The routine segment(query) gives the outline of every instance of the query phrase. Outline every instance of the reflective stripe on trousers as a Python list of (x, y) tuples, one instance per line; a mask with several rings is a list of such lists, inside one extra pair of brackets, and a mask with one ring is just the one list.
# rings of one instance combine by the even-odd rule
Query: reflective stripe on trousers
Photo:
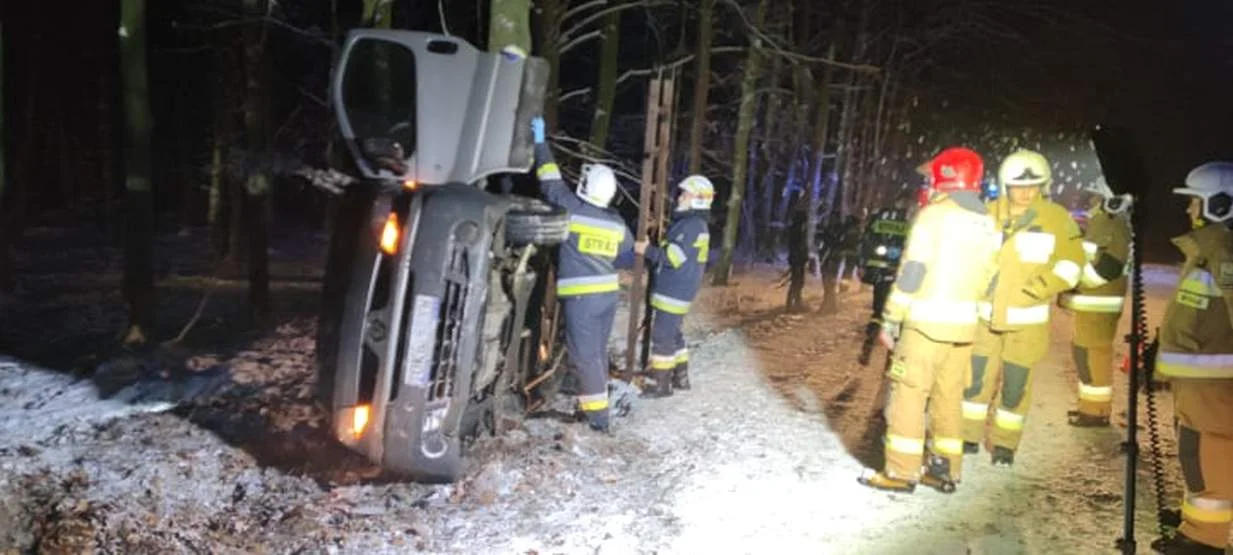
[(563, 297), (608, 293), (620, 291), (619, 278), (617, 274), (563, 278), (559, 279), (557, 283), (557, 295)]
[(653, 308), (674, 314), (681, 315), (687, 314), (690, 306), (691, 302), (678, 299), (659, 293), (652, 293), (650, 303)]
[(1085, 295), (1075, 294), (1063, 296), (1060, 303), (1063, 308), (1079, 311), (1103, 313), (1120, 313), (1124, 305), (1124, 297), (1120, 296)]

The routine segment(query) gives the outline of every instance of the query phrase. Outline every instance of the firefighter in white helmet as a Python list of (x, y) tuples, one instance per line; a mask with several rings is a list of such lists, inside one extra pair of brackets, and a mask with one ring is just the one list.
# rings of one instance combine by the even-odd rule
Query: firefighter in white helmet
[(1086, 260), (1078, 287), (1060, 296), (1060, 305), (1074, 312), (1074, 334), (1072, 340), (1072, 353), (1078, 376), (1078, 408), (1068, 414), (1068, 422), (1075, 427), (1108, 427), (1113, 393), (1112, 374), (1114, 345), (1127, 291), (1131, 242), (1130, 211), (1133, 203), (1130, 195), (1115, 195), (1101, 176), (1093, 186), (1087, 189), (1089, 213), (1083, 243)]
[(1178, 286), (1167, 307), (1159, 333), (1155, 374), (1170, 382), (1177, 425), (1178, 455), (1186, 490), (1182, 505), (1183, 522), (1175, 537), (1158, 539), (1151, 547), (1165, 554), (1217, 554), (1233, 552), (1229, 539), (1233, 522), (1233, 235), (1228, 226), (1233, 219), (1233, 162), (1210, 162), (1191, 170), (1183, 187), (1172, 191), (1190, 198), (1187, 213), (1194, 229), (1172, 241), (1185, 256)]
[(1048, 199), (1046, 192), (1052, 181), (1052, 172), (1046, 157), (1034, 151), (1020, 150), (1009, 155), (1000, 165), (998, 176), (1001, 191), (992, 211), (1003, 236), (996, 277), (987, 297), (979, 306), (983, 324), (978, 330), (973, 349), (970, 384), (964, 395), (963, 409), (965, 452), (976, 453), (985, 435), (991, 404), (995, 404), (987, 445), (994, 466), (1011, 466), (1020, 442), (1030, 402), (1032, 371), (1047, 353), (1050, 345), (1050, 311), (1057, 295), (1079, 284), (1084, 262), (1081, 231), (1066, 209)]
[(601, 164), (583, 165), (579, 184), (573, 193), (565, 184), (546, 142), (543, 118), (536, 117), (533, 121), (537, 174), (542, 194), (551, 202), (569, 211), (569, 238), (559, 248), (556, 292), (561, 302), (565, 331), (566, 347), (577, 371), (579, 407), (593, 429), (604, 431), (609, 430), (608, 367), (607, 348), (619, 299), (619, 284), (617, 268), (632, 266), (635, 254), (635, 243), (623, 219), (609, 205), (618, 187), (614, 171)]
[(681, 328), (693, 300), (700, 289), (710, 250), (709, 217), (714, 195), (714, 187), (709, 179), (701, 175), (690, 175), (676, 185), (677, 197), (670, 225), (658, 246), (646, 247), (642, 253), (649, 262), (652, 273), (650, 302), (652, 309), (650, 368), (651, 383), (646, 394), (651, 397), (664, 397), (672, 395), (673, 390), (688, 390), (691, 386), (688, 374), (689, 354)]

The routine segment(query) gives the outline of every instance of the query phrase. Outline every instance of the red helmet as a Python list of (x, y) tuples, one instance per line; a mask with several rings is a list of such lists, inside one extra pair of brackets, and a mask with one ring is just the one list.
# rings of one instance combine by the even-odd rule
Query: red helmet
[(975, 152), (969, 149), (961, 147), (953, 147), (944, 150), (935, 157), (928, 163), (930, 184), (933, 190), (938, 192), (967, 191), (980, 192), (984, 169), (983, 159)]

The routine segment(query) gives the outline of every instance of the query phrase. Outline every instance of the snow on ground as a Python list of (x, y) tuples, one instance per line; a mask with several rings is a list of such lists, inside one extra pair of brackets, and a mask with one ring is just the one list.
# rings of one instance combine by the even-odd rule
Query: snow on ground
[[(881, 378), (877, 363), (861, 368), (855, 360), (870, 296), (860, 291), (845, 295), (840, 314), (781, 314), (783, 290), (774, 287), (778, 272), (757, 269), (737, 276), (733, 287), (705, 289), (688, 326), (695, 389), (665, 400), (640, 401), (609, 437), (551, 419), (533, 419), (504, 437), (481, 439), (472, 447), (464, 480), (449, 486), (412, 485), (390, 477), (330, 441), (321, 427), (324, 415), (312, 401), (312, 321), (294, 321), (237, 353), (200, 355), (168, 379), (160, 369), (125, 370), (149, 375), (138, 386), (115, 391), (13, 361), (0, 362), (0, 546), (54, 552), (557, 553), (1107, 553), (1121, 532), (1122, 457), (1118, 450), (1124, 429), (1074, 430), (1064, 424), (1076, 381), (1069, 362), (1069, 317), (1057, 311), (1054, 349), (1036, 377), (1033, 407), (1016, 467), (993, 469), (984, 453), (968, 456), (960, 491), (949, 496), (925, 489), (908, 496), (870, 491), (855, 482), (866, 464), (876, 463), (881, 432), (873, 420)], [(1140, 464), (1138, 540), (1142, 546), (1155, 536), (1147, 464)], [(1168, 271), (1154, 268), (1147, 283), (1157, 291), (1171, 285)], [(1164, 445), (1171, 492), (1176, 493), (1171, 439)], [(613, 354), (619, 356), (625, 330), (623, 314), (614, 329)], [(181, 402), (173, 411), (146, 414), (167, 400)], [(1117, 411), (1124, 410), (1124, 377), (1119, 373)], [(1161, 419), (1171, 421), (1167, 394), (1162, 395)], [(806, 301), (818, 306), (817, 285)], [(1151, 305), (1158, 316), (1160, 296)]]

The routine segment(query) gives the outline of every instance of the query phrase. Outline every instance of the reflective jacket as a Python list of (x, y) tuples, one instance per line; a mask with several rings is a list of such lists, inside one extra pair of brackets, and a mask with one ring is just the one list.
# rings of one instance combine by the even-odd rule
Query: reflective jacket
[(1082, 232), (1067, 210), (1059, 205), (1042, 197), (1033, 202), (1020, 217), (1010, 218), (1007, 213), (999, 210), (995, 218), (1004, 238), (998, 257), (998, 269), (988, 296), (980, 305), (981, 319), (989, 323), (992, 330), (1000, 332), (1018, 330), (1032, 326), (1045, 325), (1049, 322), (1051, 305), (1058, 294), (1074, 287), (1079, 283), (1085, 258), (1082, 243)]
[(862, 269), (862, 281), (871, 285), (893, 280), (900, 262), (909, 226), (907, 212), (896, 208), (888, 208), (879, 211), (872, 216), (861, 239), (860, 252), (860, 265)]
[(624, 221), (615, 210), (597, 207), (582, 200), (562, 181), (560, 172), (546, 144), (536, 144), (537, 175), (541, 192), (547, 200), (566, 210), (570, 219), (568, 240), (560, 245), (558, 263), (557, 295), (562, 297), (616, 292), (620, 290), (617, 269), (631, 266), (634, 258), (633, 239)]
[(676, 213), (664, 239), (659, 246), (648, 246), (645, 252), (646, 259), (651, 263), (654, 272), (653, 287), (650, 300), (652, 307), (670, 313), (683, 315), (687, 313), (692, 302), (700, 288), (709, 254), (710, 237), (708, 221), (709, 211), (692, 210)]
[(883, 313), (884, 321), (903, 323), (904, 327), (916, 329), (934, 341), (964, 343), (972, 342), (978, 325), (977, 304), (988, 289), (1000, 240), (996, 225), (974, 192), (960, 192), (949, 195), (938, 195), (916, 215), (908, 235), (903, 260)]
[(1164, 378), (1192, 378), (1233, 379), (1233, 232), (1219, 224), (1211, 224), (1174, 239), (1173, 243), (1186, 255), (1179, 284), (1166, 310), (1159, 334), (1159, 349), (1155, 364), (1156, 372)]
[(1121, 314), (1127, 289), (1130, 266), (1131, 232), (1130, 224), (1126, 215), (1111, 215), (1097, 210), (1089, 217), (1088, 226), (1082, 244), (1087, 258), (1077, 289), (1062, 295), (1060, 301), (1061, 306), (1072, 310), (1084, 312)]

